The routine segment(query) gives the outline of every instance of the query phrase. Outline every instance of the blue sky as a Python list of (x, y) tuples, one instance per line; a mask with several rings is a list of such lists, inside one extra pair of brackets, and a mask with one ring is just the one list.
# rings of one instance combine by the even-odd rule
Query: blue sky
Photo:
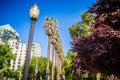
[(36, 20), (34, 35), (33, 42), (36, 43), (40, 43), (42, 51), (42, 56), (46, 56), (47, 54), (47, 41), (48, 41), (47, 37), (45, 33), (45, 29), (43, 27), (43, 22), (45, 21), (45, 17), (53, 17), (58, 20), (59, 26), (59, 31), (61, 35), (62, 42), (63, 48), (65, 55), (70, 48), (71, 50), (71, 39), (68, 28), (74, 23), (81, 20), (80, 16), (83, 12), (87, 11), (92, 4), (93, 2), (94, 4), (96, 0), (0, 0), (0, 25), (9, 24), (19, 33), (22, 43), (26, 43), (28, 42), (28, 38), (29, 34), (31, 21), (30, 20), (29, 11), (30, 7), (34, 5), (36, 3), (37, 5), (40, 9), (40, 14), (37, 21)]

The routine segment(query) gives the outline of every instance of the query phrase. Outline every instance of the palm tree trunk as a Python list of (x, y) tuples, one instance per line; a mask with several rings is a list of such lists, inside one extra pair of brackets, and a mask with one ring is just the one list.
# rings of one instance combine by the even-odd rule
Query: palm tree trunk
[(59, 58), (59, 70), (60, 74), (62, 74), (62, 70), (61, 72), (62, 68), (61, 60)]
[(60, 65), (58, 55), (57, 57), (57, 80), (59, 80), (60, 71), (59, 68), (60, 68), (59, 63)]
[(47, 63), (46, 76), (46, 80), (50, 80), (49, 76), (50, 72), (49, 66), (50, 58), (50, 36), (48, 36), (48, 46), (47, 59)]
[(100, 80), (101, 74), (102, 73), (97, 73), (96, 75), (96, 79), (99, 80)]
[(55, 49), (55, 74), (56, 72), (55, 76), (55, 80), (57, 79), (57, 53)]
[(54, 80), (54, 46), (53, 44), (52, 51), (52, 80)]

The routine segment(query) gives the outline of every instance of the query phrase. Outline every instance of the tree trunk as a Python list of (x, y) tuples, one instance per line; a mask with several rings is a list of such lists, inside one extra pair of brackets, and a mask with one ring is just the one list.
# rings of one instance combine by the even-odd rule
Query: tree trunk
[(54, 46), (53, 44), (52, 51), (52, 80), (54, 80)]
[(50, 58), (50, 39), (51, 41), (50, 36), (48, 36), (48, 47), (47, 58), (47, 62), (46, 75), (46, 80), (50, 80), (49, 76), (50, 72), (49, 66)]
[(58, 56), (57, 54), (57, 80), (59, 80), (60, 76), (59, 78), (60, 72), (60, 68), (59, 63), (60, 65)]
[(62, 74), (62, 66), (60, 58), (59, 61), (59, 70), (60, 72), (58, 73)]
[(96, 80), (100, 80), (101, 76), (101, 73), (97, 73), (96, 76)]

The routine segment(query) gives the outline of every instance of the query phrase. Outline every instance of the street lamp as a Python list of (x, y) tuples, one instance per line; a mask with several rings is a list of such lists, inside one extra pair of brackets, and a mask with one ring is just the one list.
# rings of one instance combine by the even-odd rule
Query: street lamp
[(24, 68), (23, 72), (23, 76), (22, 80), (27, 80), (28, 74), (28, 69), (30, 60), (31, 48), (33, 39), (34, 29), (35, 22), (37, 19), (39, 15), (40, 10), (39, 9), (36, 4), (30, 8), (30, 12), (31, 24), (29, 36), (28, 45), (26, 57)]

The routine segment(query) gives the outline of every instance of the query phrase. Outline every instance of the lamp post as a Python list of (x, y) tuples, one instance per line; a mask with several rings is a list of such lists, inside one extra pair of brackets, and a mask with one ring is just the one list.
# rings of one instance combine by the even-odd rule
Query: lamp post
[(39, 15), (40, 10), (39, 9), (36, 4), (30, 8), (30, 12), (31, 24), (29, 36), (28, 45), (26, 57), (25, 63), (24, 67), (23, 76), (22, 80), (27, 80), (28, 74), (28, 69), (30, 60), (31, 48), (33, 39), (34, 29), (35, 22), (37, 19)]

